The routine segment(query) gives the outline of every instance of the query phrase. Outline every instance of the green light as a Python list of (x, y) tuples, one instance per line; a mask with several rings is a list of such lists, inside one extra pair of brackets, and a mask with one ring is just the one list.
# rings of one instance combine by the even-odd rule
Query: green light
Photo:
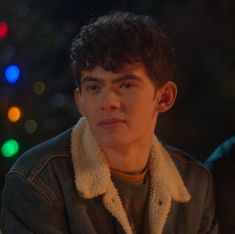
[(1, 149), (1, 151), (4, 157), (8, 157), (6, 158), (12, 157), (16, 154), (18, 153), (19, 149), (19, 145), (17, 141), (13, 139), (8, 139), (10, 140), (5, 141), (2, 146)]

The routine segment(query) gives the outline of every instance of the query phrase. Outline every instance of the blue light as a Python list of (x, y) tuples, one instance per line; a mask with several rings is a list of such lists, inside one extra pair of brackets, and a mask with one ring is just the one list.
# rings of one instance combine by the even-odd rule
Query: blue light
[(19, 78), (20, 74), (20, 70), (18, 66), (16, 65), (10, 65), (6, 67), (5, 72), (5, 76), (8, 82), (12, 84), (16, 82), (17, 82), (17, 81)]

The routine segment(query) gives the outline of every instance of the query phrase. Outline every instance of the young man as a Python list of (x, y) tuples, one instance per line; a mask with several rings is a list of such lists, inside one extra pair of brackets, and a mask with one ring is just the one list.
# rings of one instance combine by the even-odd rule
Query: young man
[(178, 233), (182, 234), (217, 233), (217, 226), (214, 222), (214, 207), (211, 174), (191, 157), (180, 151), (162, 144), (154, 135), (158, 114), (171, 108), (176, 98), (177, 88), (172, 80), (174, 75), (174, 53), (167, 39), (151, 17), (136, 15), (131, 13), (115, 12), (104, 16), (83, 27), (72, 43), (72, 62), (77, 88), (75, 92), (75, 98), (79, 111), (83, 116), (73, 128), (25, 153), (15, 164), (6, 177), (6, 184), (3, 194), (3, 208), (1, 218), (1, 225), (4, 234), (48, 233), (53, 234), (66, 233), (79, 234), (128, 233), (160, 234)]

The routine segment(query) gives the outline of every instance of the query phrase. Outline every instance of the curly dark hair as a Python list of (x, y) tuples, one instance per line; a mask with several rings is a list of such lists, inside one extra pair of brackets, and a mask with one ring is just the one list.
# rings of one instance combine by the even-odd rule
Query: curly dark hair
[(94, 21), (82, 27), (79, 34), (73, 40), (71, 48), (71, 54), (72, 66), (76, 84), (80, 88), (80, 80), (81, 72), (87, 70), (91, 70), (97, 66), (99, 66), (106, 70), (114, 72), (119, 72), (126, 63), (131, 64), (137, 62), (143, 63), (151, 80), (153, 80), (155, 85), (162, 85), (167, 81), (173, 79), (175, 71), (175, 54), (169, 40), (158, 26), (152, 17), (143, 15), (138, 15), (128, 12), (114, 11), (98, 18)]

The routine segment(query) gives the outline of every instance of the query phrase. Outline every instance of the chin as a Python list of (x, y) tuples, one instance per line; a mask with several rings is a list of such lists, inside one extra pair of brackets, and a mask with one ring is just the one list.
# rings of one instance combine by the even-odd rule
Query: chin
[(100, 137), (97, 139), (97, 143), (103, 148), (111, 148), (116, 149), (114, 148), (122, 147), (128, 145), (128, 141), (122, 137), (121, 138), (116, 136), (109, 136), (105, 137)]

